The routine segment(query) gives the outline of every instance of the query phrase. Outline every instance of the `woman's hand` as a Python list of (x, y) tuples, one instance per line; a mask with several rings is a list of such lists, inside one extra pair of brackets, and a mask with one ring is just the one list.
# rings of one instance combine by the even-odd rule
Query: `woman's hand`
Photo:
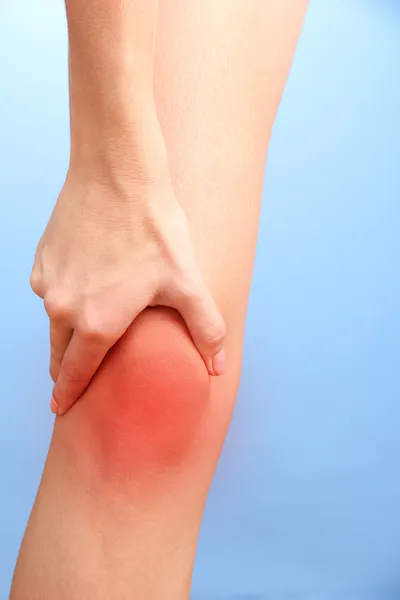
[(101, 176), (93, 169), (70, 168), (66, 180), (46, 229), (38, 245), (31, 277), (32, 290), (42, 298), (50, 321), (51, 360), (49, 373), (55, 382), (51, 409), (61, 415), (67, 412), (85, 390), (107, 352), (125, 332), (138, 314), (148, 306), (164, 305), (174, 308), (180, 312), (211, 375), (221, 375), (225, 367), (225, 355), (223, 349), (225, 326), (219, 311), (201, 276), (196, 262), (185, 215), (173, 192), (169, 179), (133, 178), (124, 172), (102, 169)]

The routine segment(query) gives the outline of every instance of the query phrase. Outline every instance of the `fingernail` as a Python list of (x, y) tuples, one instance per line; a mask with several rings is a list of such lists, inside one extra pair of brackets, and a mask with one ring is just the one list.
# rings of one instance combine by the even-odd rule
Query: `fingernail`
[(54, 398), (55, 397), (52, 397), (50, 403), (50, 409), (52, 413), (57, 414), (59, 410), (58, 405)]
[(226, 367), (226, 355), (224, 349), (221, 349), (213, 358), (212, 363), (213, 369), (216, 376), (222, 375), (225, 373)]

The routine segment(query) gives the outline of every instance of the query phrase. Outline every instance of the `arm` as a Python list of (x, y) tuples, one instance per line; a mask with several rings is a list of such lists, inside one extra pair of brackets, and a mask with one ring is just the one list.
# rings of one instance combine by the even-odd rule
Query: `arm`
[(65, 183), (37, 249), (31, 280), (32, 289), (43, 299), (50, 321), (51, 352), (50, 372), (54, 382), (52, 409), (60, 415), (66, 413), (87, 387), (108, 351), (125, 332), (140, 312), (147, 307), (161, 304), (177, 309), (184, 318), (193, 340), (211, 375), (222, 374), (224, 366), (224, 323), (216, 305), (199, 271), (185, 214), (175, 196), (169, 172), (166, 148), (155, 106), (153, 82), (157, 3), (153, 0), (67, 0), (69, 47), (71, 136), (70, 163)]
[[(226, 348), (229, 359), (225, 377), (209, 378), (182, 322), (175, 312), (160, 308), (145, 310), (107, 356), (82, 398), (64, 418), (57, 417), (45, 471), (18, 560), (11, 596), (12, 600), (132, 600), (188, 600), (190, 577), (204, 502), (233, 408), (239, 377), (246, 311), (254, 257), (266, 151), (276, 112), (291, 63), (306, 8), (306, 0), (282, 0), (275, 2), (216, 0), (193, 1), (167, 0), (161, 3), (156, 64), (156, 98), (167, 146), (176, 192), (188, 216), (201, 267), (228, 323)], [(253, 368), (262, 368), (262, 356), (257, 356)]]
[(138, 163), (147, 170), (147, 175), (153, 177), (159, 173), (166, 176), (167, 163), (161, 132), (159, 128), (154, 100), (153, 82), (157, 4), (157, 0), (125, 0), (66, 0), (69, 41), (70, 104), (71, 122), (71, 164), (88, 166), (102, 159), (120, 161), (133, 167), (131, 175), (137, 172)]

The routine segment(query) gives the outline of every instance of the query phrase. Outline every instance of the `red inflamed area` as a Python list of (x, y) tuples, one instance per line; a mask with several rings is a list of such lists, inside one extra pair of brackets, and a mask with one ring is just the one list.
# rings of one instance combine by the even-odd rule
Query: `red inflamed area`
[(85, 457), (100, 476), (113, 481), (139, 478), (146, 474), (163, 473), (178, 466), (190, 457), (208, 404), (210, 379), (205, 366), (180, 316), (174, 310), (158, 308), (144, 310), (106, 357), (91, 384), (81, 399), (65, 418), (74, 419), (76, 442), (80, 444), (81, 460)]

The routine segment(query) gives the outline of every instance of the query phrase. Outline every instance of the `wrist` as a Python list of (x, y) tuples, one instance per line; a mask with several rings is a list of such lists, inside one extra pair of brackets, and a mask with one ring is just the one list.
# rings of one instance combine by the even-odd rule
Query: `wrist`
[(149, 101), (140, 105), (121, 106), (107, 117), (103, 116), (95, 117), (85, 122), (75, 113), (75, 120), (71, 122), (70, 169), (76, 170), (81, 169), (106, 177), (110, 175), (126, 176), (143, 182), (166, 179), (169, 175), (168, 161), (166, 147), (153, 102)]

